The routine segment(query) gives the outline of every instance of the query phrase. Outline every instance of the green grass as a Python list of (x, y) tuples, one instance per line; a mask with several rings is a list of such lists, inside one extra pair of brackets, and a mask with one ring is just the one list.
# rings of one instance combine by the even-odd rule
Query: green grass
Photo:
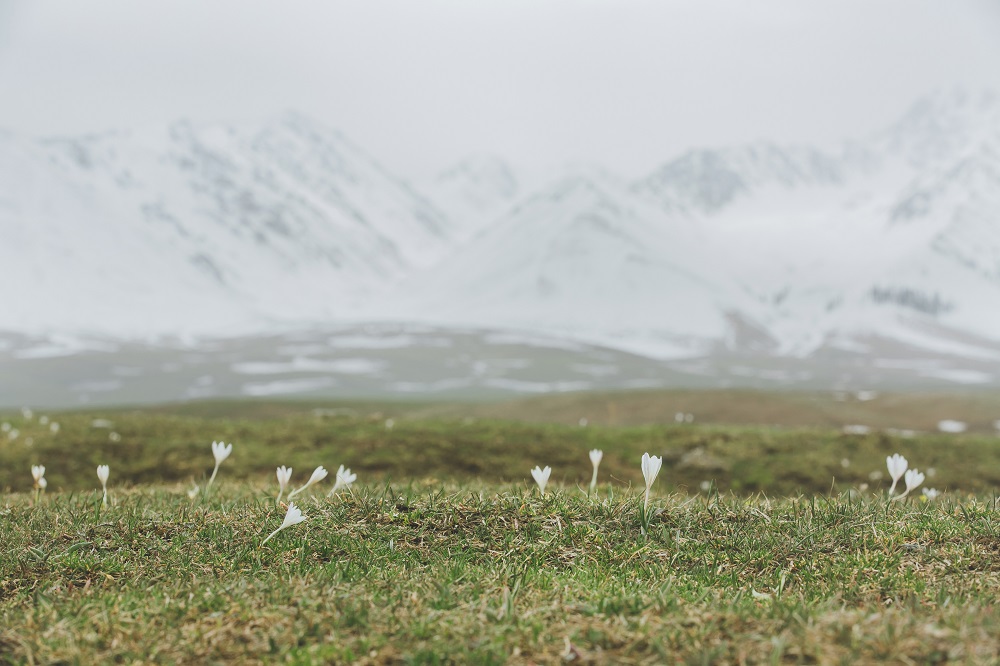
[[(284, 403), (209, 403), (179, 407), (58, 414), (59, 434), (19, 416), (2, 417), (21, 432), (13, 441), (0, 433), (0, 663), (477, 663), (899, 663), (1000, 663), (1000, 514), (993, 491), (1000, 483), (1000, 441), (989, 435), (848, 436), (827, 428), (697, 425), (576, 426), (435, 415), (422, 406), (360, 405), (315, 414), (315, 405)], [(296, 499), (309, 518), (259, 547), (285, 513), (274, 504), (276, 465), (294, 466), (293, 487), (302, 484), (315, 466), (345, 464), (360, 474), (354, 491), (325, 499), (332, 478)], [(937, 502), (885, 502), (886, 482), (869, 476), (885, 470), (885, 456), (898, 450), (920, 469), (937, 468), (927, 484), (948, 490)], [(648, 537), (640, 534), (641, 453), (664, 455)], [(211, 492), (189, 500), (186, 490), (211, 474), (213, 438), (235, 444)], [(604, 449), (599, 496), (586, 498), (590, 448)], [(553, 466), (552, 491), (539, 498), (528, 472), (536, 464)], [(111, 505), (102, 510), (95, 467), (111, 465)], [(47, 466), (48, 492), (36, 500), (29, 469), (33, 463)], [(92, 427), (96, 417), (113, 420), (111, 428)]]
[(886, 503), (877, 499), (803, 497), (772, 501), (760, 498), (659, 496), (648, 539), (639, 536), (638, 494), (622, 493), (604, 484), (599, 498), (588, 499), (573, 487), (540, 496), (519, 486), (424, 483), (363, 487), (331, 500), (311, 496), (302, 501), (308, 519), (258, 547), (283, 518), (269, 490), (223, 481), (214, 495), (191, 502), (181, 487), (149, 487), (113, 493), (113, 505), (102, 511), (96, 492), (44, 496), (36, 506), (28, 494), (6, 496), (0, 521), (0, 663), (210, 662), (214, 661), (308, 663), (559, 663), (569, 654), (584, 663), (985, 663), (1000, 655), (997, 563), (1000, 523), (993, 501)]
[[(762, 492), (772, 496), (838, 491), (853, 487), (886, 488), (886, 481), (870, 477), (885, 472), (885, 456), (901, 451), (918, 468), (935, 470), (926, 485), (951, 490), (986, 493), (1000, 486), (1000, 440), (995, 435), (977, 434), (955, 435), (925, 434), (907, 438), (880, 433), (857, 437), (826, 428), (707, 425), (581, 426), (477, 419), (428, 418), (394, 414), (395, 426), (386, 429), (386, 411), (320, 412), (284, 403), (208, 404), (167, 410), (57, 414), (62, 429), (55, 435), (36, 421), (10, 416), (4, 418), (21, 432), (12, 442), (0, 432), (0, 488), (22, 492), (31, 489), (30, 465), (46, 465), (50, 491), (80, 491), (95, 488), (97, 464), (110, 464), (112, 483), (203, 482), (214, 465), (209, 445), (214, 439), (234, 443), (234, 451), (220, 473), (227, 479), (270, 483), (279, 464), (295, 468), (294, 483), (303, 481), (314, 467), (322, 464), (332, 471), (342, 463), (357, 472), (362, 481), (404, 481), (414, 478), (461, 482), (525, 483), (534, 464), (553, 466), (553, 480), (569, 485), (589, 483), (591, 469), (587, 451), (595, 447), (605, 451), (602, 473), (621, 487), (641, 483), (639, 460), (643, 452), (664, 456), (665, 467), (660, 482), (667, 491), (696, 492), (709, 482), (724, 492), (747, 494)], [(91, 427), (95, 417), (111, 419), (112, 428)]]

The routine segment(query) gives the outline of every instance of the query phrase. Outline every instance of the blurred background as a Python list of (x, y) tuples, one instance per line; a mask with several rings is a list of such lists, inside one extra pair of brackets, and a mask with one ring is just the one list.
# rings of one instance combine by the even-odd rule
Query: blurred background
[[(994, 395), (1000, 383), (1000, 2), (849, 1), (423, 0), (138, 3), (121, 0), (0, 0), (0, 408), (117, 405), (227, 398), (489, 400), (539, 394), (660, 389), (767, 389), (826, 392), (838, 401), (866, 402), (885, 390)], [(979, 405), (983, 427), (993, 428), (988, 406)]]

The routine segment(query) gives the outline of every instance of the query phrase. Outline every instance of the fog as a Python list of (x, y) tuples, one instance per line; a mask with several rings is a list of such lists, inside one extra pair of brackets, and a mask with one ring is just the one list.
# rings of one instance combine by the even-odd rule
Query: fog
[(497, 153), (523, 169), (545, 171), (572, 162), (600, 163), (634, 178), (690, 147), (766, 139), (828, 144), (870, 132), (891, 122), (913, 99), (941, 88), (1000, 88), (1000, 5), (994, 2), (879, 1), (799, 2), (560, 0), (297, 1), (280, 3), (235, 0), (138, 3), (121, 0), (5, 0), (0, 7), (0, 127), (42, 135), (85, 132), (172, 122), (182, 117), (202, 121), (255, 122), (292, 107), (346, 133), (394, 170), (419, 181), (471, 153)]

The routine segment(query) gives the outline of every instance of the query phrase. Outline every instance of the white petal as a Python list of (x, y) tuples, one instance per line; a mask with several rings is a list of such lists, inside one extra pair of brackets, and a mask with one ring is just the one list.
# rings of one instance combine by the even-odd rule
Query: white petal
[(303, 522), (306, 518), (302, 513), (300, 509), (293, 504), (295, 503), (289, 503), (288, 508), (280, 529)]
[(651, 487), (662, 465), (662, 457), (651, 456), (647, 453), (644, 453), (642, 460), (642, 471), (647, 488)]

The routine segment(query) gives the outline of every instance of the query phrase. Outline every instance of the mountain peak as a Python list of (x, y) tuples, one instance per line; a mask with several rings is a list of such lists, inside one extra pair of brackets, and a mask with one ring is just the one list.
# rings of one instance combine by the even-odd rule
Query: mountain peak
[(962, 152), (979, 140), (991, 134), (996, 139), (1000, 125), (1000, 99), (994, 91), (986, 90), (971, 92), (961, 89), (953, 89), (936, 92), (920, 98), (892, 125), (876, 135), (876, 141), (884, 144), (888, 152), (902, 157), (914, 167), (922, 167), (934, 161), (960, 157)]
[(510, 166), (498, 156), (486, 154), (474, 154), (442, 172), (437, 178), (437, 182), (445, 187), (463, 188), (470, 196), (488, 196), (509, 200), (517, 195), (519, 188), (518, 180)]
[(811, 147), (797, 146), (781, 146), (766, 141), (724, 149), (694, 149), (664, 165), (648, 177), (632, 185), (634, 191), (654, 200), (666, 211), (687, 214), (714, 214), (758, 188), (769, 186), (788, 188), (804, 186), (839, 184), (843, 178), (843, 168), (839, 160)]

